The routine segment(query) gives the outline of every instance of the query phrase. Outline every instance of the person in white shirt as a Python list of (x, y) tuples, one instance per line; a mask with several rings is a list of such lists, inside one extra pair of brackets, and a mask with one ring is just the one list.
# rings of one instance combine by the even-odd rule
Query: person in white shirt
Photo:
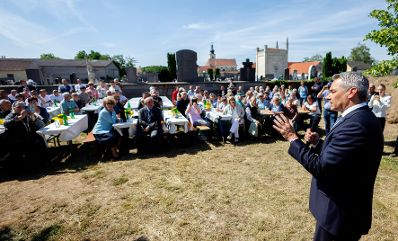
[(8, 96), (9, 99), (12, 103), (16, 101), (16, 99), (17, 101), (16, 96), (18, 93), (16, 89), (12, 89), (9, 95)]
[(63, 95), (60, 95), (58, 91), (59, 90), (53, 90), (53, 94), (50, 95), (50, 99), (51, 99), (53, 103), (55, 103), (54, 101), (58, 102), (57, 103), (57, 104), (61, 104), (60, 103), (63, 99)]
[(111, 87), (110, 85), (109, 90), (111, 90), (113, 92), (117, 90), (118, 91), (120, 92), (118, 93), (122, 93), (120, 86), (118, 86), (115, 82), (111, 82)]
[(232, 96), (228, 98), (228, 104), (225, 108), (223, 112), (223, 114), (227, 114), (232, 115), (232, 125), (230, 129), (230, 133), (227, 138), (227, 139), (231, 140), (232, 139), (232, 135), (234, 135), (235, 139), (234, 140), (236, 144), (239, 140), (239, 125), (244, 123), (244, 117), (245, 113), (241, 105), (237, 104), (233, 96)]
[(40, 89), (39, 92), (38, 99), (41, 107), (45, 108), (51, 106), (52, 106), (53, 103), (50, 97), (50, 95), (47, 95), (47, 93), (45, 89)]
[(82, 80), (78, 79), (75, 81), (78, 83), (74, 86), (74, 90), (79, 94), (81, 93), (81, 88), (82, 86), (86, 87), (86, 86), (83, 82), (82, 84)]
[(108, 87), (106, 83), (102, 80), (100, 80), (98, 85), (96, 89), (98, 93), (98, 97), (101, 99), (105, 98), (107, 96), (106, 92), (108, 91)]
[(310, 127), (313, 132), (317, 130), (319, 122), (320, 122), (321, 118), (321, 112), (317, 101), (315, 101), (311, 94), (307, 96), (307, 101), (303, 103), (303, 107), (302, 105), (303, 110), (308, 111), (310, 111), (309, 115), (310, 117)]
[(377, 92), (371, 96), (371, 98), (368, 104), (369, 107), (372, 108), (372, 111), (375, 115), (379, 121), (383, 131), (384, 131), (385, 126), (387, 109), (390, 107), (391, 103), (391, 96), (387, 95), (386, 96), (385, 90), (386, 92), (386, 88), (384, 84), (380, 84), (377, 88), (378, 94)]

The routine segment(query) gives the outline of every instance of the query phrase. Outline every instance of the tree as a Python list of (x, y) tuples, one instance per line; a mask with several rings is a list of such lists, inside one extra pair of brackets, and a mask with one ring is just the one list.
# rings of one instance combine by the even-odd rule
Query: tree
[(60, 58), (56, 56), (52, 53), (44, 53), (40, 55), (40, 59), (44, 60), (59, 59), (60, 59)]
[(347, 60), (343, 55), (339, 60), (339, 66), (340, 64), (339, 71), (338, 73), (345, 72), (346, 72), (347, 68)]
[(171, 53), (167, 53), (167, 58), (168, 68), (170, 75), (170, 80), (176, 79), (177, 77), (177, 70), (176, 63), (175, 54)]
[(364, 40), (370, 40), (378, 44), (387, 48), (388, 54), (392, 56), (392, 60), (386, 60), (380, 61), (377, 65), (371, 66), (373, 67), (365, 72), (366, 73), (375, 76), (381, 76), (390, 74), (392, 70), (398, 69), (398, 38), (395, 36), (398, 36), (398, 1), (394, 0), (386, 0), (388, 5), (386, 10), (373, 10), (369, 15), (369, 16), (378, 20), (380, 29), (376, 30), (373, 30), (365, 36)]
[(305, 57), (303, 61), (304, 62), (320, 61), (321, 63), (323, 60), (323, 59), (322, 55), (318, 54), (315, 55), (311, 57)]
[(120, 55), (115, 55), (111, 58), (114, 63), (118, 68), (119, 72), (119, 76), (125, 76), (127, 72), (126, 73), (126, 69), (130, 67), (134, 67), (134, 66), (137, 61), (135, 59), (128, 56), (129, 57), (124, 57), (123, 55), (119, 54)]
[(332, 57), (332, 53), (330, 52), (328, 52), (323, 60), (322, 67), (322, 73), (324, 78), (331, 77), (333, 74), (333, 65), (332, 67), (333, 62)]
[(111, 58), (108, 54), (104, 54), (104, 55), (96, 51), (91, 50), (90, 53), (85, 52), (87, 51), (82, 50), (78, 52), (75, 57), (76, 60), (82, 60), (86, 59), (91, 60), (110, 60)]
[(345, 72), (347, 68), (347, 59), (343, 56), (340, 58), (334, 57), (332, 60), (332, 70), (331, 75), (327, 76), (328, 77), (332, 76), (333, 74), (342, 73), (340, 72)]
[(213, 79), (214, 75), (213, 77), (214, 72), (213, 74), (213, 69), (208, 69), (207, 72), (209, 76), (210, 80), (214, 80)]
[(218, 69), (217, 67), (215, 70), (215, 78), (217, 78), (221, 76), (220, 71), (219, 67)]
[(78, 52), (75, 57), (76, 60), (83, 60), (87, 58), (87, 53), (83, 50), (82, 50)]
[(142, 72), (151, 73), (160, 73), (162, 69), (167, 69), (167, 67), (165, 66), (148, 66), (140, 68), (142, 69)]
[(170, 79), (170, 73), (168, 69), (166, 68), (162, 68), (158, 75), (158, 77), (160, 82), (168, 82)]
[(365, 44), (358, 43), (358, 46), (351, 49), (351, 53), (349, 57), (350, 60), (355, 61), (359, 61), (372, 65), (374, 61), (375, 60), (371, 57), (370, 50)]

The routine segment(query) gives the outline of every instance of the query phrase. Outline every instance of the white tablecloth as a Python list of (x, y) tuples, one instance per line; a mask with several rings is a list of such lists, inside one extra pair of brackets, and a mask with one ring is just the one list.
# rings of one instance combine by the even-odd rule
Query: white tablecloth
[(171, 102), (169, 98), (165, 96), (161, 96), (162, 101), (163, 105), (163, 109), (170, 109), (174, 107), (173, 103)]
[(88, 119), (87, 115), (75, 115), (75, 119), (68, 119), (69, 126), (62, 125), (58, 127), (57, 127), (55, 122), (48, 125), (44, 127), (37, 131), (37, 133), (41, 135), (46, 140), (45, 136), (55, 136), (59, 135), (59, 139), (62, 141), (70, 141), (77, 137), (80, 133), (88, 128)]
[(217, 122), (215, 121), (220, 120), (230, 121), (232, 119), (232, 115), (227, 114), (225, 115), (221, 113), (223, 112), (219, 112), (215, 110), (210, 110), (212, 111), (206, 111), (206, 118), (207, 118), (213, 122)]
[[(124, 106), (125, 109), (127, 109), (128, 105), (128, 103), (130, 103), (130, 107), (133, 109), (137, 110), (139, 105), (139, 101), (141, 100), (141, 97), (133, 97), (135, 98), (131, 98)], [(163, 106), (162, 108), (165, 109), (170, 109), (174, 107), (174, 106), (171, 101), (170, 101), (168, 97), (164, 96), (160, 96), (162, 100)]]
[(138, 120), (138, 119), (133, 118), (132, 120), (131, 118), (126, 121), (127, 122), (113, 124), (113, 126), (118, 132), (122, 137), (123, 135), (122, 129), (127, 128), (129, 128), (128, 133), (129, 133), (129, 137), (132, 138), (135, 136), (137, 128)]
[(83, 111), (86, 112), (91, 112), (98, 113), (101, 108), (103, 107), (103, 101), (102, 99), (98, 99), (94, 102), (88, 103), (83, 107), (81, 109), (82, 113)]
[(171, 134), (175, 134), (177, 130), (177, 126), (179, 125), (184, 127), (184, 132), (187, 133), (188, 131), (188, 120), (182, 115), (180, 113), (176, 119), (175, 115), (168, 110), (164, 111), (163, 112), (164, 120), (167, 126), (168, 126), (169, 132)]
[(141, 97), (133, 97), (135, 98), (131, 98), (124, 106), (125, 109), (129, 108), (128, 107), (128, 103), (130, 103), (131, 110), (132, 109), (137, 110), (138, 108), (139, 102), (141, 99)]
[(61, 113), (60, 107), (59, 106), (55, 107), (56, 106), (52, 106), (50, 107), (46, 107), (46, 109), (49, 114), (51, 118), (56, 116)]

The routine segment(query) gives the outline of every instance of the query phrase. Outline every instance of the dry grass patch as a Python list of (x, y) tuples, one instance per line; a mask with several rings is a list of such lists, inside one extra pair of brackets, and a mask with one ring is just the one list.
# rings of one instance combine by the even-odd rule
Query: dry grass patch
[[(100, 163), (74, 172), (67, 172), (24, 181), (13, 180), (0, 183), (0, 224), (2, 228), (0, 234), (9, 235), (10, 240), (31, 240), (37, 237), (46, 237), (50, 240), (137, 240), (138, 238), (150, 240), (299, 240), (311, 240), (315, 222), (308, 209), (308, 195), (311, 176), (287, 154), (288, 142), (267, 140), (263, 143), (245, 143), (235, 146), (229, 144), (218, 146), (208, 143), (192, 147), (189, 154), (179, 148), (158, 156), (137, 158), (115, 162)], [(373, 228), (363, 240), (396, 240), (398, 227), (398, 178), (397, 157), (384, 156), (375, 187)], [(395, 139), (393, 129), (387, 139)]]

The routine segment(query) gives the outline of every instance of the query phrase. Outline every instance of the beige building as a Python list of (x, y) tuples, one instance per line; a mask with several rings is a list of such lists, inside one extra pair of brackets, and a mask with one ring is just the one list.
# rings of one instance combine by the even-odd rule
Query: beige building
[(371, 65), (360, 61), (348, 61), (347, 64), (347, 72), (362, 72), (366, 70), (371, 68)]
[(50, 84), (54, 83), (56, 79), (60, 79), (65, 78), (71, 80), (71, 82), (78, 78), (84, 80), (88, 80), (88, 69), (96, 79), (111, 79), (120, 77), (118, 69), (112, 60), (91, 60), (86, 62), (85, 60), (60, 59), (54, 60), (26, 59), (1, 58), (0, 61), (0, 80), (4, 80), (2, 82), (9, 80), (16, 82), (22, 79), (31, 79), (40, 84)]
[(264, 49), (256, 48), (256, 71), (255, 75), (257, 80), (265, 79), (282, 78), (284, 77), (285, 69), (289, 68), (288, 67), (288, 39), (286, 42), (286, 49), (280, 49), (277, 41), (276, 48), (270, 48), (265, 44)]

